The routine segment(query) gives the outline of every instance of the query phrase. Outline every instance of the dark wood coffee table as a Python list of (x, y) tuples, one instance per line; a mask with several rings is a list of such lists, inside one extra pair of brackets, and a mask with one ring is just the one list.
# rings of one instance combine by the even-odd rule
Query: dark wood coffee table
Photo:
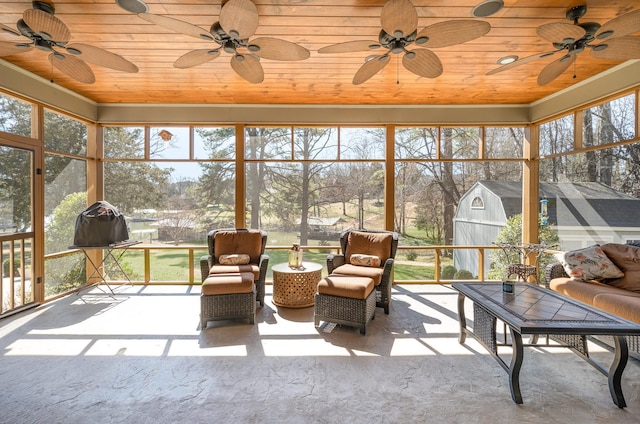
[[(523, 403), (519, 382), (519, 375), (523, 360), (523, 334), (532, 335), (532, 345), (540, 346), (537, 341), (539, 335), (548, 335), (562, 343), (558, 345), (546, 343), (547, 347), (568, 347), (580, 355), (608, 378), (610, 392), (614, 403), (622, 409), (626, 404), (621, 387), (621, 378), (628, 359), (628, 348), (624, 335), (640, 335), (640, 325), (628, 321), (534, 284), (526, 283), (516, 283), (513, 295), (503, 292), (501, 283), (452, 283), (452, 287), (459, 292), (458, 309), (460, 328), (459, 342), (464, 343), (467, 335), (471, 335), (483, 345), (509, 374), (510, 388), (513, 401), (519, 404)], [(586, 340), (587, 335), (613, 335), (615, 346), (615, 354), (614, 359), (608, 371), (589, 357)], [(465, 297), (473, 300), (474, 320), (473, 331), (467, 328), (464, 306)], [(508, 343), (506, 332), (504, 342), (497, 342), (496, 320), (502, 321), (509, 329), (511, 343)], [(498, 346), (511, 346), (513, 351), (509, 366), (498, 354)]]

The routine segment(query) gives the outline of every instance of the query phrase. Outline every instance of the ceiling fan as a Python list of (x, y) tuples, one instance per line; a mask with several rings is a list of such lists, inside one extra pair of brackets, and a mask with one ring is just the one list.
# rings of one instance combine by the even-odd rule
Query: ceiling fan
[(512, 68), (563, 52), (563, 56), (544, 67), (538, 76), (538, 84), (542, 86), (552, 82), (576, 61), (577, 55), (589, 49), (592, 57), (599, 59), (618, 60), (640, 59), (640, 37), (628, 36), (640, 31), (640, 9), (619, 16), (601, 25), (595, 22), (578, 22), (587, 13), (587, 6), (583, 4), (568, 8), (566, 12), (566, 19), (573, 21), (573, 24), (563, 23), (549, 23), (538, 27), (536, 31), (538, 36), (551, 42), (555, 50), (550, 51), (525, 57), (492, 70), (486, 74), (489, 75), (508, 70)]
[(408, 0), (389, 0), (384, 6), (381, 13), (381, 30), (378, 37), (378, 41), (348, 41), (324, 47), (317, 51), (322, 54), (339, 53), (347, 53), (380, 49), (387, 49), (383, 54), (368, 56), (353, 78), (353, 84), (358, 85), (364, 83), (384, 68), (390, 62), (390, 55), (403, 53), (402, 64), (407, 70), (421, 77), (435, 78), (442, 74), (443, 70), (442, 64), (437, 55), (427, 48), (416, 48), (412, 50), (406, 50), (411, 44), (432, 48), (445, 47), (463, 43), (481, 37), (490, 31), (490, 26), (487, 22), (475, 20), (451, 20), (430, 25), (418, 32), (418, 17), (416, 7)]
[(98, 47), (82, 43), (76, 43), (68, 44), (71, 37), (70, 30), (61, 20), (54, 16), (55, 10), (53, 3), (37, 0), (32, 2), (32, 9), (25, 10), (22, 18), (16, 22), (17, 31), (0, 23), (0, 30), (22, 39), (18, 42), (0, 41), (0, 57), (17, 54), (29, 51), (35, 48), (50, 53), (48, 58), (51, 64), (66, 75), (82, 83), (90, 84), (95, 82), (95, 75), (86, 62), (111, 69), (132, 73), (138, 72), (137, 66), (120, 56)]
[(260, 58), (282, 61), (295, 61), (307, 59), (311, 54), (307, 49), (294, 43), (281, 39), (269, 37), (262, 37), (251, 39), (257, 29), (259, 16), (255, 4), (249, 0), (230, 0), (222, 5), (218, 23), (214, 22), (209, 31), (183, 21), (164, 16), (146, 13), (137, 14), (143, 19), (178, 33), (217, 43), (218, 47), (211, 49), (199, 49), (188, 52), (175, 61), (174, 68), (188, 68), (208, 62), (220, 56), (221, 50), (231, 55), (231, 67), (239, 76), (251, 83), (261, 83), (264, 79), (264, 71), (260, 63)]

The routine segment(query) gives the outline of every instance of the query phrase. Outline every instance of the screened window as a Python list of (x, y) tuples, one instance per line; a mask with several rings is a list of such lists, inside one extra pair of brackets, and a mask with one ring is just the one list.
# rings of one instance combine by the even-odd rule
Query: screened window
[(398, 159), (428, 159), (432, 160), (437, 158), (437, 143), (439, 131), (438, 127), (396, 127), (395, 138), (395, 157)]
[(190, 159), (190, 136), (188, 127), (150, 127), (149, 154), (150, 159)]
[(33, 105), (31, 104), (4, 94), (0, 93), (0, 131), (26, 137), (30, 137), (32, 127), (31, 120)]
[(481, 135), (481, 129), (474, 127), (445, 127), (441, 129), (440, 140), (440, 153), (442, 158), (451, 159), (475, 159), (479, 158), (479, 147)]
[(104, 158), (144, 158), (145, 154), (145, 132), (143, 127), (103, 127), (104, 149)]
[(583, 144), (585, 147), (592, 146), (603, 145), (635, 138), (635, 94), (631, 94), (590, 108), (583, 111)]
[(340, 128), (340, 159), (344, 160), (351, 159), (359, 159), (382, 160), (385, 158), (385, 128)]
[(490, 159), (511, 158), (520, 158), (523, 156), (524, 136), (524, 128), (514, 127), (486, 127), (484, 130), (484, 139), (485, 157)]
[(574, 131), (574, 115), (572, 114), (548, 122), (541, 125), (539, 129), (540, 137), (540, 152), (541, 156), (551, 155), (568, 152), (574, 149), (575, 140)]
[(66, 116), (45, 110), (44, 115), (44, 133), (45, 147), (47, 150), (60, 152), (75, 155), (86, 155), (87, 135), (87, 128), (85, 123), (70, 118)]

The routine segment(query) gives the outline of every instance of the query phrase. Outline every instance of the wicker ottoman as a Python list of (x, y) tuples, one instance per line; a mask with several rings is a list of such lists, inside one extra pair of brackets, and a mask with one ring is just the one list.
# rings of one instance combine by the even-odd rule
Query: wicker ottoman
[(373, 279), (366, 277), (358, 277), (343, 275), (330, 275), (319, 282), (314, 305), (314, 320), (316, 328), (321, 320), (350, 326), (359, 327), (361, 334), (366, 334), (366, 325), (374, 318), (376, 305), (376, 298)]
[(202, 283), (201, 296), (201, 312), (200, 317), (201, 329), (205, 329), (208, 321), (226, 320), (235, 319), (248, 319), (250, 324), (254, 324), (255, 320), (256, 302), (256, 295), (252, 273), (231, 273), (229, 274), (213, 274), (207, 277)]

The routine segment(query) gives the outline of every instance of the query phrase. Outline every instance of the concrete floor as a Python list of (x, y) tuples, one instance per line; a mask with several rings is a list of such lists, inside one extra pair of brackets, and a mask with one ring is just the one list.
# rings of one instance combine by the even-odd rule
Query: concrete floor
[[(298, 423), (640, 423), (640, 362), (631, 360), (623, 375), (623, 390), (629, 407), (619, 410), (611, 400), (606, 378), (577, 356), (562, 348), (526, 348), (520, 382), (525, 404), (517, 405), (511, 400), (507, 374), (477, 342), (469, 339), (465, 345), (459, 345), (455, 292), (449, 287), (434, 285), (394, 286), (390, 316), (379, 309), (365, 337), (355, 329), (322, 324), (317, 330), (313, 324), (313, 308), (289, 309), (275, 307), (271, 302), (271, 286), (267, 286), (266, 305), (257, 311), (256, 324), (212, 323), (203, 332), (199, 327), (199, 286), (151, 286), (119, 287), (114, 299), (94, 289), (80, 298), (75, 294), (0, 321), (1, 360), (0, 365), (0, 423), (244, 423), (271, 422)], [(613, 354), (593, 344), (594, 356), (608, 365)]]

